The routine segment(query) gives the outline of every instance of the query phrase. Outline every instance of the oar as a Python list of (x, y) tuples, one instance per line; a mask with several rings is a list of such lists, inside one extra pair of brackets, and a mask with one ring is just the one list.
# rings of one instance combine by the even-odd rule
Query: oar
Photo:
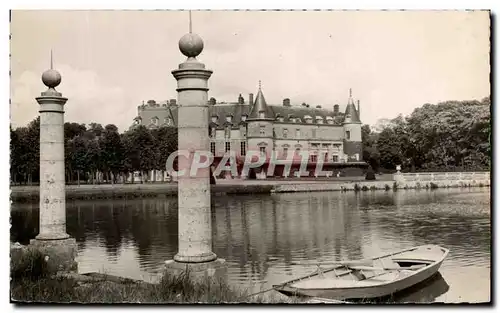
[(360, 264), (367, 264), (372, 262), (372, 260), (347, 260), (345, 261), (335, 261), (315, 262), (308, 261), (306, 262), (296, 261), (292, 261), (291, 264), (294, 265), (312, 265), (310, 266), (317, 265), (341, 265)]
[(350, 269), (359, 270), (373, 271), (378, 270), (412, 270), (421, 268), (426, 266), (423, 264), (419, 264), (421, 265), (415, 265), (408, 267), (380, 267), (360, 266), (353, 266), (349, 267)]

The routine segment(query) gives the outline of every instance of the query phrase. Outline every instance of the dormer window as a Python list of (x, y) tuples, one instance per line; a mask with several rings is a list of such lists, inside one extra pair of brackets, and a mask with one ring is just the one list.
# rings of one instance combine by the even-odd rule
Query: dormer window
[(158, 125), (158, 121), (159, 121), (158, 117), (154, 116), (156, 117), (154, 117), (151, 119), (151, 123), (155, 125)]
[(226, 116), (226, 122), (231, 123), (232, 121), (232, 117), (234, 117), (230, 114)]
[(167, 126), (171, 126), (171, 119), (170, 117), (166, 117), (164, 120), (164, 124)]
[(241, 119), (244, 123), (245, 122), (247, 118), (247, 114), (243, 114), (241, 117)]
[(216, 115), (212, 115), (211, 119), (212, 123), (217, 123), (218, 119), (218, 116)]
[(307, 124), (308, 123), (312, 123), (312, 119), (313, 120), (311, 116), (307, 115), (304, 117), (304, 118)]
[(216, 130), (215, 127), (210, 127), (210, 134), (209, 134), (211, 138), (214, 138), (216, 134)]
[(327, 116), (326, 119), (327, 124), (333, 124), (334, 122), (334, 121), (333, 117), (329, 116)]
[(259, 118), (265, 118), (265, 111), (259, 111)]
[(317, 116), (315, 117), (316, 119), (316, 123), (319, 124), (323, 124), (324, 121), (322, 116)]
[(231, 128), (229, 125), (225, 127), (225, 138), (228, 139), (230, 138), (231, 132)]

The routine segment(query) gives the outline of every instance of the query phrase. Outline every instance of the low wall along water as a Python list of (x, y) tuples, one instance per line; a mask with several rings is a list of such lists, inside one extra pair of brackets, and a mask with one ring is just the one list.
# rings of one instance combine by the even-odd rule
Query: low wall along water
[[(335, 191), (352, 191), (414, 189), (428, 188), (477, 187), (490, 186), (490, 172), (484, 172), (463, 173), (398, 173), (393, 175), (393, 179), (389, 179), (369, 181), (357, 179), (349, 180), (296, 180), (291, 179), (284, 181), (278, 180), (274, 181), (266, 180), (259, 181), (251, 180), (234, 180), (211, 186), (212, 195), (231, 194), (244, 194), (302, 192)], [(103, 199), (166, 196), (177, 196), (178, 183), (157, 183), (155, 184), (127, 184), (66, 186), (66, 199)], [(17, 202), (39, 202), (39, 186), (12, 186), (11, 191), (11, 200)]]

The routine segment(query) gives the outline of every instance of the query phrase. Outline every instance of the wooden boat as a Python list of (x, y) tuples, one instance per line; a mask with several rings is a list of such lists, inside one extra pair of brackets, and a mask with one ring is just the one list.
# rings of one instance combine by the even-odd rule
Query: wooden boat
[(435, 275), (450, 250), (436, 245), (424, 245), (377, 257), (358, 261), (332, 262), (328, 264), (337, 264), (332, 267), (323, 269), (318, 264), (318, 269), (315, 273), (291, 280), (279, 285), (273, 285), (274, 289), (288, 296), (303, 296), (341, 300), (356, 299), (369, 299), (385, 297), (415, 285)]

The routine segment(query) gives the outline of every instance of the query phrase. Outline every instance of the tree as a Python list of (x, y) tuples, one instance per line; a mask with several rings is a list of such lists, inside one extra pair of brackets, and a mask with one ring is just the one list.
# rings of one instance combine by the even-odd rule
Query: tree
[(121, 138), (118, 132), (118, 128), (112, 124), (108, 124), (105, 128), (100, 137), (99, 142), (101, 153), (100, 155), (104, 172), (112, 174), (111, 182), (115, 184), (117, 175), (122, 171), (123, 167), (124, 152), (124, 148), (122, 143)]

